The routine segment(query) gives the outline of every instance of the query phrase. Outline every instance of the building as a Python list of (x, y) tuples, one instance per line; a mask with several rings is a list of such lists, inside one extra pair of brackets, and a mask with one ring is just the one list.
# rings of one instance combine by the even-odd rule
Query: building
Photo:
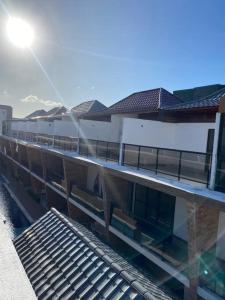
[(225, 293), (225, 178), (224, 174), (225, 164), (224, 151), (225, 89), (224, 86), (200, 99), (185, 101), (162, 88), (135, 93), (107, 108), (85, 112), (69, 119), (35, 120), (12, 121), (7, 133), (0, 137), (1, 161), (2, 170), (7, 178), (27, 191), (31, 191), (36, 202), (43, 209), (54, 207), (71, 218), (85, 224), (112, 244), (127, 246), (136, 251), (142, 259), (156, 271), (160, 281), (167, 283), (185, 299), (225, 299)]

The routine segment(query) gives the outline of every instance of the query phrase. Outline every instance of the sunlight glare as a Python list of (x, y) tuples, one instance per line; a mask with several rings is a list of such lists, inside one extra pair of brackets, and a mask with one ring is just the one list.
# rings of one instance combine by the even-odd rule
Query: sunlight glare
[(22, 48), (28, 48), (32, 45), (34, 38), (34, 33), (32, 28), (26, 21), (19, 18), (11, 17), (10, 17), (7, 23), (7, 34), (10, 41), (16, 46)]

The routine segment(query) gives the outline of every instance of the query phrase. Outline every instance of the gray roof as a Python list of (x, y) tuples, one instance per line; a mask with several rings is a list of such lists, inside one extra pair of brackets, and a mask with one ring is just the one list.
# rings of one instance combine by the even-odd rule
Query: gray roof
[[(114, 104), (107, 109), (97, 114), (98, 116), (102, 115), (106, 115), (128, 113), (140, 113), (157, 112), (165, 106), (182, 103), (182, 101), (174, 95), (168, 91), (162, 88), (158, 88), (150, 90), (144, 91), (134, 93)], [(91, 113), (87, 115), (92, 115)]]
[(182, 110), (193, 109), (212, 108), (217, 108), (219, 105), (221, 97), (225, 96), (225, 88), (223, 88), (218, 91), (217, 91), (206, 97), (197, 101), (193, 101), (186, 103), (168, 106), (163, 108), (166, 110)]
[(32, 118), (42, 116), (44, 116), (48, 113), (43, 109), (39, 109), (41, 110), (37, 110), (30, 114), (25, 117), (26, 118)]
[(142, 299), (171, 299), (161, 290), (151, 283), (148, 290), (146, 284), (142, 285), (136, 276), (132, 277), (131, 272), (127, 272), (122, 264), (118, 264), (118, 260), (116, 260), (109, 250), (105, 251), (96, 241), (91, 239), (86, 230), (85, 235), (79, 225), (73, 224), (67, 219), (54, 209), (53, 209), (30, 227), (21, 235), (15, 239), (14, 244), (26, 272), (37, 295), (38, 299)]
[(102, 104), (102, 103), (97, 100), (90, 100), (92, 101), (87, 101), (83, 102), (80, 104), (72, 108), (71, 111), (75, 114), (80, 116), (87, 113), (94, 113), (99, 112), (106, 109), (106, 106)]

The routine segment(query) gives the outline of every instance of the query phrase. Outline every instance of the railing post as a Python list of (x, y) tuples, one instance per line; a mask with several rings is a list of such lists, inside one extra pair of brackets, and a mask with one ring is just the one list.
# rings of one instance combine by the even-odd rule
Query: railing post
[(182, 151), (180, 151), (179, 160), (178, 173), (178, 181), (180, 181), (181, 165), (182, 153)]
[(109, 142), (107, 142), (107, 146), (106, 155), (106, 162), (108, 159), (108, 146)]
[(138, 149), (138, 160), (137, 169), (139, 169), (140, 161), (140, 150), (141, 146), (139, 146)]
[(156, 165), (155, 174), (157, 174), (158, 170), (158, 158), (159, 152), (159, 148), (157, 148), (156, 161)]

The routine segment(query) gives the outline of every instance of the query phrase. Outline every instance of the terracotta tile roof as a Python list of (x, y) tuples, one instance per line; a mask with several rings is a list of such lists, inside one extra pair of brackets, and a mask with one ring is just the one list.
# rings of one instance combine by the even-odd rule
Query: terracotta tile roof
[(149, 289), (146, 288), (146, 282), (143, 286), (135, 275), (133, 278), (131, 271), (128, 273), (124, 265), (118, 263), (113, 254), (108, 249), (107, 251), (92, 240), (88, 234), (82, 232), (82, 227), (74, 225), (67, 219), (54, 209), (53, 209), (29, 228), (13, 242), (38, 299), (135, 299), (172, 299), (155, 285), (151, 283)]

